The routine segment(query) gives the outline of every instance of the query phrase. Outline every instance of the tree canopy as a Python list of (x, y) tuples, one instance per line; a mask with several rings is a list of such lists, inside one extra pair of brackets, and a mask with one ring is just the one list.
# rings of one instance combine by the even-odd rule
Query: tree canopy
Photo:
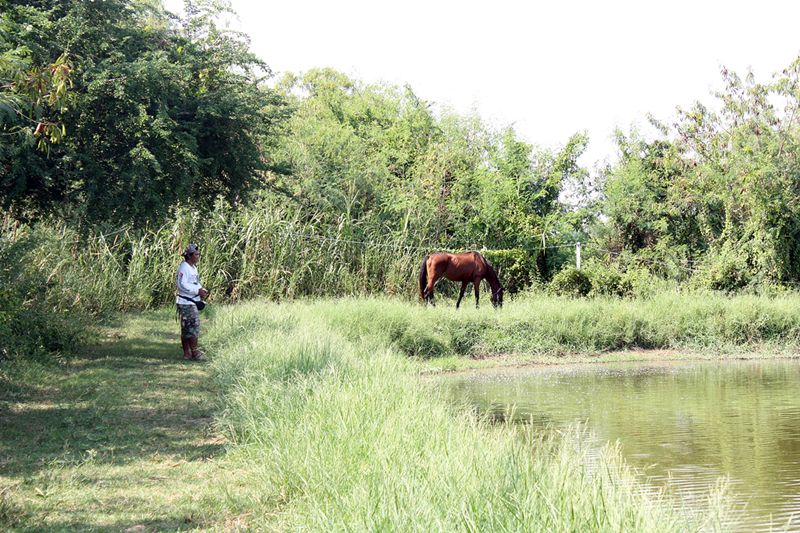
[[(2, 15), (0, 42), (7, 63), (19, 58), (14, 69), (26, 72), (48, 71), (48, 65), (54, 65), (53, 84), (66, 56), (70, 61), (70, 104), (43, 110), (41, 104), (36, 114), (62, 127), (59, 143), (43, 153), (34, 141), (34, 133), (3, 137), (0, 141), (0, 186), (4, 207), (23, 218), (35, 218), (52, 212), (91, 223), (144, 223), (163, 220), (175, 205), (187, 202), (200, 208), (209, 207), (219, 196), (235, 202), (247, 197), (259, 185), (261, 173), (270, 168), (269, 151), (287, 107), (263, 82), (270, 73), (268, 67), (251, 53), (243, 35), (218, 28), (214, 22), (220, 8), (212, 3), (191, 4), (183, 20), (165, 13), (158, 2), (111, 0), (99, 2), (48, 0), (32, 2), (7, 2)], [(22, 120), (25, 113), (10, 114), (3, 126), (8, 129)], [(4, 102), (22, 92), (18, 83), (4, 91)]]

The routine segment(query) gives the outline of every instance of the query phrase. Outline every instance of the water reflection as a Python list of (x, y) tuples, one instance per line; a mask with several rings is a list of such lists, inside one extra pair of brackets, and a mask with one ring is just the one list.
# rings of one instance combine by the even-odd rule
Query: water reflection
[(800, 360), (706, 362), (671, 364), (634, 363), (506, 370), (451, 378), (454, 394), (497, 420), (511, 420), (543, 428), (558, 428), (584, 421), (602, 443), (619, 440), (621, 450), (629, 464), (643, 470), (651, 483), (659, 484), (678, 497), (678, 504), (698, 509), (721, 476), (729, 476), (731, 496), (743, 511), (735, 517), (737, 530), (800, 530)]

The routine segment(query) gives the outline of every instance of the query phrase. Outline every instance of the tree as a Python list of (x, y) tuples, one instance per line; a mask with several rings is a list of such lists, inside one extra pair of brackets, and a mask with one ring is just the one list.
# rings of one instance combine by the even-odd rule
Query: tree
[(249, 52), (244, 36), (217, 28), (214, 21), (221, 9), (211, 2), (192, 3), (184, 20), (178, 20), (161, 10), (159, 3), (130, 0), (92, 2), (47, 0), (15, 3), (3, 17), (28, 30), (10, 34), (11, 45), (28, 49), (33, 63), (47, 63), (57, 50), (68, 49), (73, 62), (71, 72), (76, 98), (71, 106), (59, 110), (57, 120), (66, 126), (71, 135), (47, 156), (36, 153), (19, 141), (4, 139), (3, 164), (7, 170), (0, 177), (4, 206), (23, 216), (34, 217), (54, 210), (86, 222), (141, 223), (162, 220), (177, 204), (185, 203), (208, 209), (219, 196), (231, 202), (241, 201), (261, 185), (261, 173), (271, 167), (270, 150), (287, 110), (275, 93), (262, 85), (270, 69)]
[(758, 83), (751, 73), (744, 78), (726, 69), (722, 70), (723, 88), (716, 93), (717, 105), (712, 107), (699, 103), (687, 110), (680, 109), (676, 122), (671, 126), (655, 122), (663, 137), (647, 143), (633, 134), (630, 138), (618, 135), (622, 159), (606, 173), (604, 213), (608, 218), (608, 245), (660, 260), (681, 257), (687, 263), (698, 263), (701, 277), (706, 271), (712, 286), (735, 288), (748, 283), (780, 283), (800, 280), (800, 189), (797, 185), (800, 174), (798, 112), (800, 105), (800, 63), (799, 59), (768, 84)]

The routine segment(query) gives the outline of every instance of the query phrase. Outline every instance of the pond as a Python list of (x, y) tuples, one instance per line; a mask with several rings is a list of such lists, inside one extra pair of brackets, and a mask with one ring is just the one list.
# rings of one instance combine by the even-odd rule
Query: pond
[(743, 531), (800, 530), (800, 361), (790, 359), (707, 362), (622, 363), (506, 369), (480, 372), (448, 378), (454, 394), (496, 418), (528, 423), (547, 431), (583, 422), (597, 439), (597, 448), (618, 440), (626, 462), (642, 471), (643, 481), (664, 488), (676, 497), (678, 505), (701, 511), (707, 496), (722, 475), (729, 477), (729, 495), (738, 509), (728, 527)]

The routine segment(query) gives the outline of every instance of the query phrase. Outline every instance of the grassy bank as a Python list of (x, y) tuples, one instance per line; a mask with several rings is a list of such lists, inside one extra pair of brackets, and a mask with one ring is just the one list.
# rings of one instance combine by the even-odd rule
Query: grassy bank
[(669, 511), (641, 493), (613, 448), (598, 463), (587, 460), (579, 432), (548, 442), (522, 428), (495, 426), (475, 418), (466, 407), (452, 406), (435, 384), (418, 380), (419, 362), (405, 357), (399, 348), (405, 331), (420, 331), (426, 316), (442, 323), (465, 320), (504, 321), (489, 310), (458, 315), (394, 302), (375, 300), (297, 304), (278, 306), (250, 304), (227, 309), (217, 317), (213, 337), (214, 363), (224, 400), (219, 424), (234, 447), (232, 453), (245, 479), (235, 507), (253, 510), (251, 525), (280, 530), (318, 530), (485, 531), (508, 530), (601, 531), (614, 530), (661, 531), (715, 528), (713, 517), (688, 517)]
[(479, 310), (469, 307), (456, 311), (451, 301), (442, 301), (437, 308), (426, 308), (394, 300), (342, 300), (324, 305), (335, 309), (330, 312), (332, 327), (351, 340), (371, 339), (423, 360), (427, 367), (448, 369), (502, 364), (539, 362), (558, 363), (569, 360), (632, 359), (650, 357), (655, 350), (658, 357), (726, 357), (795, 356), (800, 346), (800, 296), (793, 294), (776, 297), (743, 296), (729, 297), (712, 294), (687, 294), (665, 293), (653, 298), (638, 300), (612, 299), (571, 299), (532, 295), (514, 300), (498, 313), (488, 305)]

